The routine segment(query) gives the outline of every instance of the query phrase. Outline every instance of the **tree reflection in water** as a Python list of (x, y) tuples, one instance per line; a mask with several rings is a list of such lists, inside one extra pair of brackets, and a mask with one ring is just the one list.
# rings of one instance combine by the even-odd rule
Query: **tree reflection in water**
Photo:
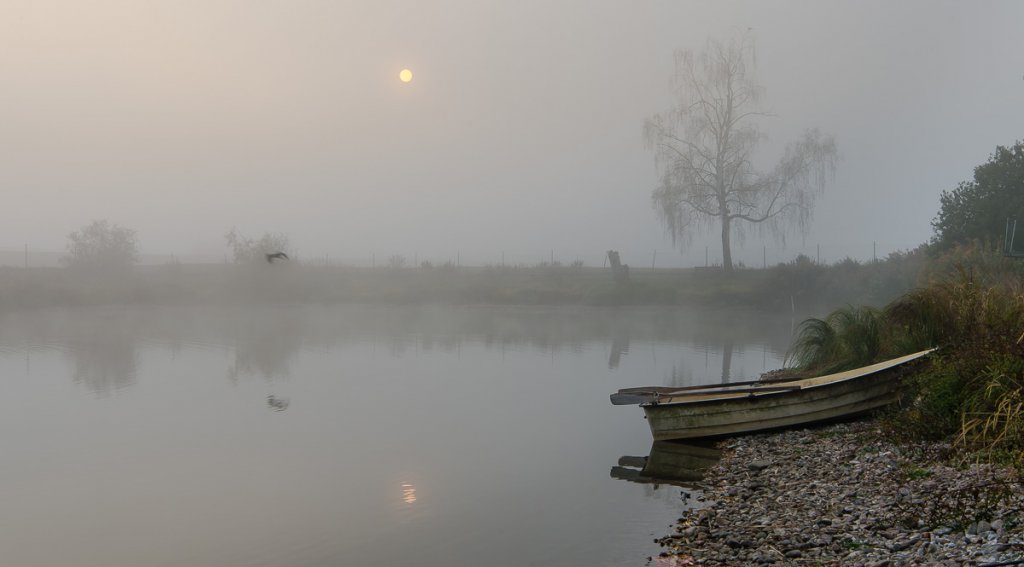
[(260, 375), (269, 381), (288, 377), (293, 358), (297, 356), (303, 345), (303, 337), (309, 332), (302, 313), (294, 310), (281, 309), (240, 312), (233, 322), (234, 361), (228, 369), (228, 375), (233, 381), (244, 375)]
[(621, 357), (629, 353), (629, 336), (616, 336), (612, 339), (611, 351), (609, 357), (608, 367), (611, 369), (616, 369), (620, 366)]
[[(386, 347), (395, 358), (412, 351), (442, 351), (460, 354), (464, 344), (482, 344), (485, 348), (542, 351), (554, 355), (560, 351), (583, 352), (593, 341), (608, 346), (607, 366), (614, 371), (626, 365), (631, 346), (638, 344), (664, 345), (687, 345), (710, 356), (703, 371), (693, 366), (697, 359), (690, 349), (663, 379), (669, 385), (685, 386), (700, 382), (749, 378), (743, 348), (758, 343), (762, 353), (783, 351), (788, 344), (788, 320), (759, 313), (730, 313), (676, 309), (614, 309), (566, 307), (356, 306), (280, 306), (131, 307), (54, 310), (8, 314), (0, 328), (0, 344), (51, 345), (66, 353), (74, 367), (74, 379), (100, 395), (131, 386), (136, 380), (138, 350), (143, 343), (168, 347), (172, 355), (186, 347), (226, 347), (230, 355), (225, 374), (232, 380), (257, 376), (271, 383), (287, 378), (303, 349), (330, 349), (360, 343)], [(721, 353), (721, 376), (709, 366), (718, 365)], [(656, 375), (643, 380), (657, 382)]]
[(80, 334), (70, 338), (64, 348), (73, 365), (73, 377), (76, 383), (82, 383), (94, 393), (100, 395), (106, 395), (133, 385), (136, 381), (137, 363), (135, 338), (128, 328), (114, 327), (102, 329), (98, 332)]

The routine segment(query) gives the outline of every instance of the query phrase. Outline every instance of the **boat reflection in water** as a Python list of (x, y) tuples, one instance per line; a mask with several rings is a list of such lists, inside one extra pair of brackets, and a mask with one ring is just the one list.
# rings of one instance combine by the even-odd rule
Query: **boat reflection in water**
[(720, 459), (721, 450), (710, 444), (683, 443), (670, 441), (653, 441), (649, 457), (638, 457), (624, 456), (619, 459), (618, 465), (612, 467), (610, 475), (614, 478), (647, 484), (667, 484), (681, 486), (689, 486), (702, 479), (705, 471), (711, 467)]

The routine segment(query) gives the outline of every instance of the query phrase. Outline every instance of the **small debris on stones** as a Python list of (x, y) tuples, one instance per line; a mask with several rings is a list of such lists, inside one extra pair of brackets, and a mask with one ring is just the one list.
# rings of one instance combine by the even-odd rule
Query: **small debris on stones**
[(949, 444), (900, 445), (883, 439), (871, 421), (734, 438), (720, 443), (725, 450), (722, 460), (704, 474), (700, 507), (685, 511), (673, 533), (658, 540), (665, 550), (662, 556), (676, 565), (834, 565), (866, 567), (945, 565), (986, 565), (1024, 559), (1024, 488), (1017, 472), (1010, 467), (950, 461)]

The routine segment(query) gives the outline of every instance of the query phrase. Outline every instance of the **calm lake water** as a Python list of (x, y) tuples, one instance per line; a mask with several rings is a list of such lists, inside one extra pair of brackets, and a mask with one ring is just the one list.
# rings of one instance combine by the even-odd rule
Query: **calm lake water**
[(0, 422), (0, 542), (5, 566), (259, 566), (644, 565), (682, 508), (679, 487), (635, 484), (612, 478), (609, 471), (623, 455), (647, 456), (652, 442), (640, 408), (610, 405), (608, 395), (623, 386), (680, 385), (749, 379), (778, 366), (793, 324), (788, 317), (643, 309), (436, 307), (414, 308), (361, 307), (168, 308), (113, 307), (0, 315), (0, 375), (5, 393)]

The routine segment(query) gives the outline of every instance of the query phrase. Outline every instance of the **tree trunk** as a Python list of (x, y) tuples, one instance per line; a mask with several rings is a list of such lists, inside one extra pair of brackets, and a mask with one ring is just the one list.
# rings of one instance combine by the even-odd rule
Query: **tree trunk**
[(722, 232), (721, 237), (722, 241), (723, 269), (726, 273), (733, 271), (733, 266), (731, 258), (730, 231), (730, 220), (727, 215), (723, 215), (721, 224), (722, 228)]

